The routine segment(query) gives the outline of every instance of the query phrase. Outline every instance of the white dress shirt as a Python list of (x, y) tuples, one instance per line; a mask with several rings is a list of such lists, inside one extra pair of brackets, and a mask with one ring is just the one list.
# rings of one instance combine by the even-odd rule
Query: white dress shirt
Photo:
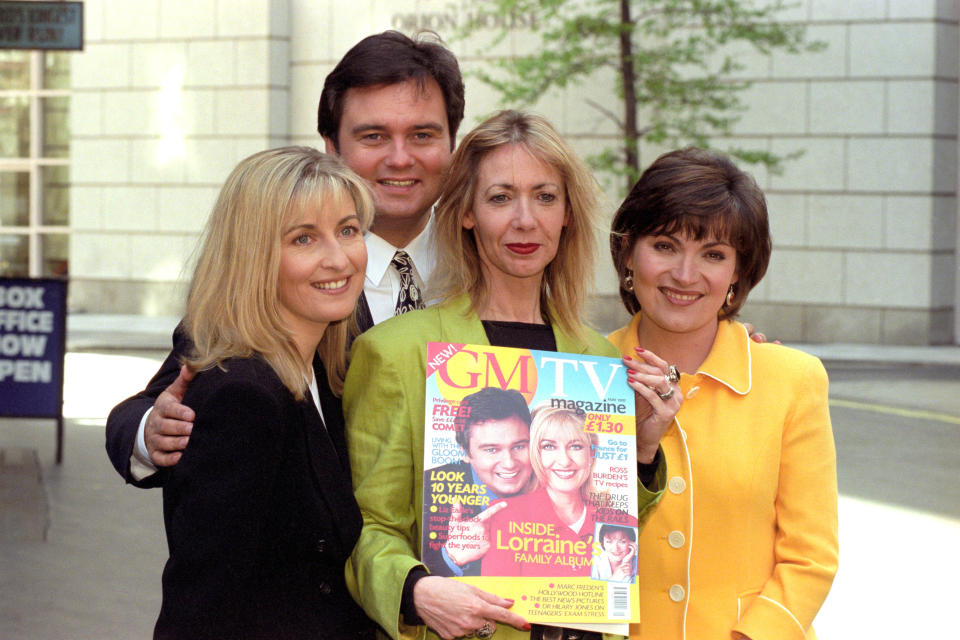
[(433, 244), (434, 220), (432, 214), (424, 228), (406, 247), (396, 247), (372, 232), (368, 232), (365, 237), (368, 256), (364, 286), (364, 291), (374, 325), (393, 317), (400, 290), (400, 274), (390, 265), (396, 251), (402, 249), (409, 255), (413, 265), (413, 279), (422, 294), (426, 295), (425, 286), (433, 272), (436, 260)]
[(322, 426), (326, 428), (324, 416), (319, 397), (319, 391), (315, 374), (311, 368), (309, 380), (308, 381), (308, 387), (316, 409), (320, 417)]

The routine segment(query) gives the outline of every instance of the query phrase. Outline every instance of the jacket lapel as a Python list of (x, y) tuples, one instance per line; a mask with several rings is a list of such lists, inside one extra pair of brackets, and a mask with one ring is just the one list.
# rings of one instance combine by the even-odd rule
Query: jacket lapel
[[(709, 377), (726, 386), (735, 393), (742, 395), (748, 394), (752, 386), (752, 343), (746, 330), (740, 323), (728, 320), (719, 322), (717, 333), (708, 356), (698, 369), (696, 373)], [(616, 346), (623, 353), (632, 353), (633, 348), (639, 346), (637, 337), (641, 313), (637, 312), (631, 320), (625, 331), (617, 331)]]
[(476, 312), (470, 310), (470, 299), (466, 294), (455, 297), (446, 303), (433, 308), (437, 310), (440, 321), (442, 341), (459, 344), (466, 344), (489, 345), (489, 341), (480, 319)]
[(340, 399), (333, 395), (326, 378), (325, 370), (318, 356), (314, 356), (314, 368), (323, 416), (322, 422), (310, 394), (299, 406), (304, 420), (310, 465), (322, 499), (327, 503), (331, 514), (336, 514), (335, 522), (344, 548), (350, 550), (362, 524), (353, 493), (344, 433), (344, 424)]
[(314, 368), (322, 412), (328, 438), (333, 446), (338, 462), (348, 478), (350, 477), (349, 460), (345, 438), (345, 429), (343, 417), (341, 399), (335, 396), (330, 388), (326, 375), (326, 371), (318, 355), (314, 361)]
[(585, 342), (563, 332), (558, 326), (554, 325), (553, 330), (556, 341), (558, 352), (574, 353), (578, 353), (582, 354), (587, 352), (588, 346)]
[(364, 292), (362, 291), (355, 308), (355, 316), (359, 331), (361, 334), (374, 326), (371, 312)]

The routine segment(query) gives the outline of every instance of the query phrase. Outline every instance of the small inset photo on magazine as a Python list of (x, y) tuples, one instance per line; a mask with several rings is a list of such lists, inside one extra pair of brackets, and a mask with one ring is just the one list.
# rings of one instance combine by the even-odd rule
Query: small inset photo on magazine
[(634, 583), (637, 575), (637, 557), (636, 528), (606, 523), (597, 523), (596, 528), (593, 559), (591, 573), (591, 578), (598, 580)]

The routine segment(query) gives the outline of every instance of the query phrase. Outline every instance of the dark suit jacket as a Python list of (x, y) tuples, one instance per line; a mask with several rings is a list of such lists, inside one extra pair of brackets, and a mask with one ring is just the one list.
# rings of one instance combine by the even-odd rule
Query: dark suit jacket
[[(177, 466), (159, 471), (164, 488), (164, 517), (170, 555), (163, 573), (163, 600), (154, 638), (341, 638), (372, 637), (372, 625), (348, 594), (343, 567), (358, 537), (363, 522), (352, 493), (340, 402), (330, 391), (325, 378), (317, 377), (326, 430), (310, 398), (297, 402), (265, 361), (254, 357), (225, 361), (226, 371), (216, 368), (199, 374), (190, 386), (184, 401), (196, 411), (197, 417), (188, 446)], [(315, 368), (321, 377), (324, 370), (316, 360)]]

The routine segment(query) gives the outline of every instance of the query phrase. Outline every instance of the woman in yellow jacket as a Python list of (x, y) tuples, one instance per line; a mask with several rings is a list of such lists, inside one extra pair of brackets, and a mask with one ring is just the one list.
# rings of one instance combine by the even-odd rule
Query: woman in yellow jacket
[(838, 563), (836, 455), (828, 411), (827, 376), (819, 359), (780, 345), (753, 343), (742, 325), (733, 320), (751, 289), (764, 275), (772, 248), (764, 196), (752, 178), (723, 157), (692, 148), (661, 155), (642, 176), (614, 217), (611, 248), (624, 303), (633, 316), (630, 323), (609, 337), (628, 358), (649, 350), (678, 367), (683, 404), (661, 442), (668, 469), (667, 492), (641, 532), (638, 544), (641, 624), (631, 628), (631, 637), (656, 640), (691, 639), (799, 640), (816, 637), (810, 625), (829, 591)]

